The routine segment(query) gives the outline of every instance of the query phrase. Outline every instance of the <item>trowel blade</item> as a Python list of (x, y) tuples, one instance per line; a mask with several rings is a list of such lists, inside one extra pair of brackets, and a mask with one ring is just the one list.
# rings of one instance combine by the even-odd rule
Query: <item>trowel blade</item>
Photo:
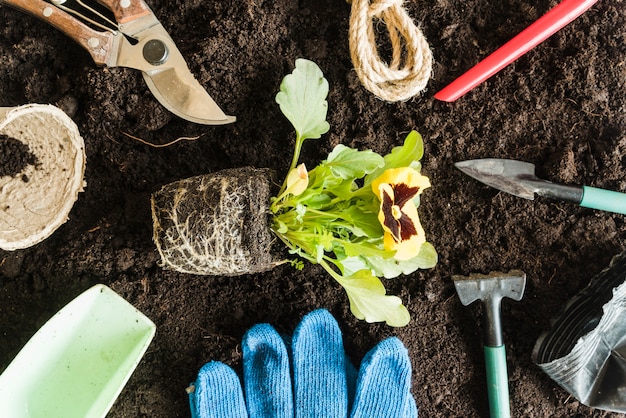
[(531, 200), (534, 200), (534, 196), (537, 191), (537, 186), (532, 182), (539, 179), (535, 176), (535, 168), (534, 164), (515, 160), (488, 158), (489, 159), (481, 159), (469, 160), (455, 163), (455, 166), (469, 176), (487, 185), (516, 196)]

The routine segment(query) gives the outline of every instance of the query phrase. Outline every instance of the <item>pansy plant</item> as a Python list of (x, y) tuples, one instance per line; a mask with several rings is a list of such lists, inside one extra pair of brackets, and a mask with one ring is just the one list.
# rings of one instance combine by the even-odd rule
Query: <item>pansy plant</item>
[[(340, 144), (335, 147), (326, 159), (309, 172), (303, 164), (297, 165), (302, 144), (307, 139), (318, 138), (330, 128), (326, 121), (328, 84), (318, 66), (310, 61), (299, 59), (293, 72), (284, 78), (276, 99), (282, 111), (296, 130), (295, 152), (290, 169), (278, 194), (271, 202), (272, 230), (294, 255), (323, 267), (347, 292), (352, 313), (358, 318), (371, 322), (385, 322), (391, 326), (404, 326), (411, 320), (408, 311), (397, 296), (387, 295), (380, 278), (389, 279), (421, 269), (433, 267), (437, 261), (437, 252), (428, 241), (418, 215), (419, 200), (422, 192), (430, 186), (429, 179), (420, 173), (423, 144), (420, 135), (414, 131), (407, 136), (403, 145), (392, 149), (388, 155), (382, 156), (372, 151), (360, 151)], [(301, 267), (302, 262), (294, 261), (294, 265)]]

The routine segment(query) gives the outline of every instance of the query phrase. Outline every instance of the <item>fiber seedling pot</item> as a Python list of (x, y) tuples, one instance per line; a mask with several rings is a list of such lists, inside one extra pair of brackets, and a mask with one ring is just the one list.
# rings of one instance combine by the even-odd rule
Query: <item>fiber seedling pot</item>
[(83, 178), (86, 160), (83, 140), (76, 125), (64, 112), (52, 105), (31, 104), (13, 108), (0, 108), (0, 145), (3, 151), (0, 155), (2, 171), (0, 177), (0, 248), (10, 251), (29, 247), (44, 240), (66, 222), (74, 203), (85, 184)]
[(270, 250), (274, 239), (269, 227), (270, 182), (271, 170), (244, 167), (224, 170), (177, 181), (166, 185), (152, 195), (151, 200), (153, 223), (153, 238), (161, 257), (162, 268), (180, 272), (201, 275), (221, 275), (230, 276), (262, 272), (272, 269), (278, 261)]

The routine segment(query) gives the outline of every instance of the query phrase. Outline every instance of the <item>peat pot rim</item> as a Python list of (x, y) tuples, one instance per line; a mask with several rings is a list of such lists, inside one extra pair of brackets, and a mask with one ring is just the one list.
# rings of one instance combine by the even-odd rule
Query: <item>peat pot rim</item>
[(28, 146), (29, 152), (36, 156), (36, 164), (27, 165), (17, 176), (0, 176), (0, 248), (9, 251), (28, 248), (44, 240), (68, 220), (69, 214), (76, 200), (85, 187), (84, 176), (86, 158), (84, 142), (76, 125), (70, 117), (54, 105), (29, 104), (11, 108), (0, 108), (0, 134), (16, 139)]

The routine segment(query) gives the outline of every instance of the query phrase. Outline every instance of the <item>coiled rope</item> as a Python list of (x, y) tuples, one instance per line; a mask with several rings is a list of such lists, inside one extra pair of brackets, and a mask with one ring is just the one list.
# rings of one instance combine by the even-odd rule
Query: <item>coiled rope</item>
[[(352, 7), (350, 16), (349, 43), (352, 62), (358, 76), (364, 87), (378, 97), (389, 102), (404, 101), (416, 96), (426, 87), (432, 72), (432, 52), (421, 30), (417, 28), (402, 5), (404, 0), (347, 0)], [(392, 59), (389, 66), (379, 56), (374, 28), (374, 19), (382, 20), (387, 28), (392, 49)]]

